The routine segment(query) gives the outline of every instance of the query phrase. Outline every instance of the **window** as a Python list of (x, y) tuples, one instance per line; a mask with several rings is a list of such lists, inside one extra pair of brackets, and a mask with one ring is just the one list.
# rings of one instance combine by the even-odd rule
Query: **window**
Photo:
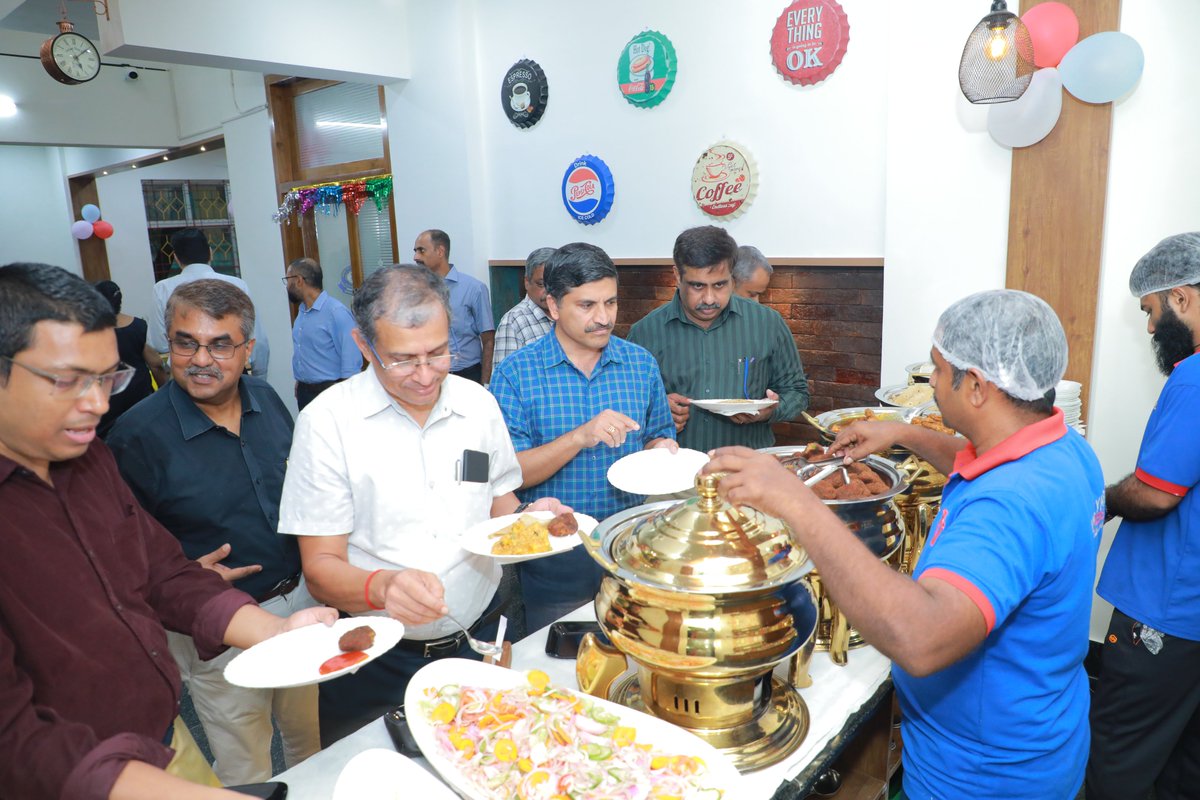
[(153, 255), (154, 278), (156, 282), (177, 272), (170, 243), (171, 236), (180, 229), (194, 227), (204, 231), (212, 252), (210, 264), (217, 272), (240, 277), (240, 273), (233, 219), (229, 209), (229, 182), (220, 180), (144, 180), (142, 186), (150, 244)]

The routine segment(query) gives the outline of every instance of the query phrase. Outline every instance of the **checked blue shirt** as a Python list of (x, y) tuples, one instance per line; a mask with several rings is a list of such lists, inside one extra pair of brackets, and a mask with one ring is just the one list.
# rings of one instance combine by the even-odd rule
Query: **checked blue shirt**
[(551, 495), (580, 512), (601, 519), (644, 501), (644, 496), (621, 492), (607, 482), (607, 469), (620, 458), (643, 449), (647, 442), (662, 437), (676, 438), (658, 363), (647, 350), (615, 336), (611, 337), (589, 379), (569, 361), (554, 331), (515, 352), (496, 367), (489, 387), (499, 404), (517, 453), (547, 444), (609, 408), (636, 420), (642, 428), (629, 434), (619, 449), (600, 444), (582, 451), (546, 482), (516, 492), (523, 502)]

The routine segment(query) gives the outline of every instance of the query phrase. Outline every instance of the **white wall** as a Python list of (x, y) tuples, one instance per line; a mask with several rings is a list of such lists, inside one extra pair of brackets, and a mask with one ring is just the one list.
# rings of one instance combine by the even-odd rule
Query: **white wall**
[[(81, 274), (81, 265), (78, 247), (70, 234), (71, 214), (67, 184), (63, 174), (59, 148), (28, 146), (0, 146), (0, 172), (5, 190), (0, 192), (0, 264), (18, 261), (29, 261), (53, 264)], [(0, 131), (5, 120), (0, 119)]]
[[(19, 108), (18, 116), (0, 120), (0, 142), (65, 145), (92, 145), (159, 148), (176, 144), (178, 139), (174, 112), (174, 99), (168, 71), (143, 71), (138, 81), (125, 81), (125, 68), (102, 67), (98, 76), (88, 83), (71, 86), (60, 84), (48, 76), (38, 59), (0, 58), (0, 93), (13, 97)], [(46, 35), (0, 30), (0, 52), (36, 54)]]
[[(486, 178), (471, 193), (487, 190), (490, 258), (523, 258), (535, 247), (584, 240), (603, 246), (612, 257), (669, 257), (676, 235), (687, 227), (715, 223), (700, 212), (691, 198), (690, 175), (696, 160), (709, 145), (728, 137), (746, 146), (759, 165), (759, 194), (745, 214), (725, 224), (738, 242), (755, 244), (769, 256), (882, 256), (884, 252), (884, 209), (889, 21), (876, 2), (843, 0), (850, 24), (849, 52), (828, 80), (811, 87), (792, 86), (779, 76), (769, 58), (768, 37), (784, 4), (740, 2), (735, 9), (721, 0), (641, 4), (633, 16), (624, 4), (599, 4), (586, 8), (550, 0), (533, 0), (516, 13), (507, 4), (479, 3), (476, 42)], [(626, 42), (646, 27), (661, 31), (676, 45), (679, 67), (677, 83), (663, 103), (649, 110), (632, 107), (617, 90), (617, 61)], [(616, 188), (613, 212), (597, 225), (583, 226), (568, 215), (560, 198), (561, 179), (569, 163), (584, 152), (602, 157), (614, 173)], [(544, 118), (533, 129), (517, 130), (500, 112), (499, 85), (510, 64), (525, 57), (535, 59), (547, 73), (550, 94)], [(414, 70), (414, 89), (422, 76)]]

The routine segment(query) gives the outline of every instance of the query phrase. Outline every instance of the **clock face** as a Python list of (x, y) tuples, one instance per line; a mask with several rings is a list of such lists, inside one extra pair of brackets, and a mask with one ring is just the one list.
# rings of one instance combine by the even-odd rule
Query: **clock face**
[(86, 82), (96, 77), (100, 68), (100, 57), (92, 42), (82, 35), (67, 31), (55, 37), (51, 49), (51, 54), (55, 63), (69, 79), (79, 82)]

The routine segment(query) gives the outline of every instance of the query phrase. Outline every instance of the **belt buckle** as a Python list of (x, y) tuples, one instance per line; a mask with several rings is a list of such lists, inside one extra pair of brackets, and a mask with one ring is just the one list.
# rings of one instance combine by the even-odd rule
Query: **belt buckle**
[(465, 634), (459, 633), (440, 639), (428, 641), (424, 645), (422, 656), (426, 659), (430, 659), (436, 657), (439, 651), (443, 651), (447, 653), (452, 653), (458, 650), (465, 638)]

